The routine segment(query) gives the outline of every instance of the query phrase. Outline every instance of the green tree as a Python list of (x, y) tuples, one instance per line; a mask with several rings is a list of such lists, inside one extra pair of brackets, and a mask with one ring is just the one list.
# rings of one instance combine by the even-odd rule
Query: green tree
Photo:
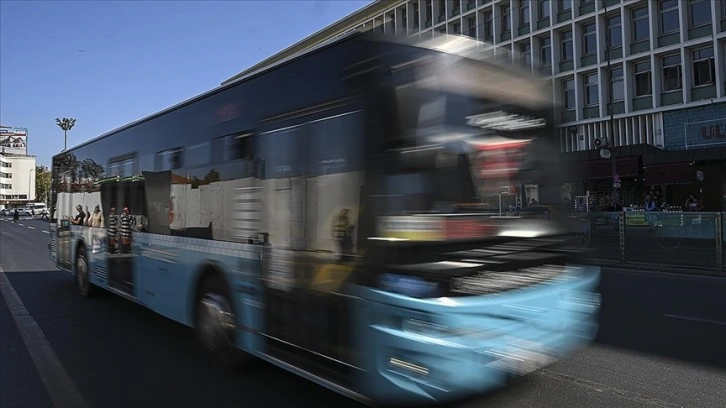
[(35, 171), (36, 179), (35, 185), (36, 193), (36, 201), (48, 204), (49, 200), (51, 188), (51, 173), (47, 167), (43, 166), (37, 166)]

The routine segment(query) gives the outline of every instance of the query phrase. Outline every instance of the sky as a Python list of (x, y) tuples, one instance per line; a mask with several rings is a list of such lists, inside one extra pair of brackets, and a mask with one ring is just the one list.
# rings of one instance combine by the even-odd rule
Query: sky
[(218, 86), (221, 82), (370, 3), (370, 0), (305, 1), (14, 1), (0, 0), (0, 125), (28, 128), (28, 153), (37, 156), (37, 165), (50, 166), (52, 156), (64, 148), (63, 132), (55, 123), (55, 117), (72, 117), (78, 120), (68, 135), (69, 148), (133, 121), (154, 113)]

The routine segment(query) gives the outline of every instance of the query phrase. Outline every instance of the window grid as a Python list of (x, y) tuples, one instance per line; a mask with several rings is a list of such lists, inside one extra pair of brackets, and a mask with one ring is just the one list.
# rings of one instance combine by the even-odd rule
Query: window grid
[(561, 60), (564, 62), (573, 60), (573, 49), (572, 34), (572, 30), (568, 31), (561, 32)]
[[(712, 19), (711, 16), (711, 7), (710, 0), (689, 0), (689, 10), (690, 26), (696, 26), (705, 25), (710, 23)], [(722, 8), (725, 1), (721, 0)]]
[(650, 63), (649, 61), (634, 63), (635, 80), (636, 96), (643, 96), (652, 94), (651, 73)]
[(563, 106), (564, 110), (573, 110), (576, 108), (575, 99), (575, 86), (574, 79), (570, 78), (562, 81)]
[(621, 67), (611, 68), (609, 76), (612, 95), (612, 101), (620, 101), (624, 99), (624, 83), (623, 68)]
[(619, 14), (607, 18), (607, 37), (610, 49), (622, 46), (621, 20), (621, 16)]
[(538, 3), (538, 18), (540, 21), (549, 19), (550, 15), (550, 0), (539, 0)]
[(530, 1), (528, 0), (521, 0), (520, 3), (520, 19), (519, 24), (523, 27), (529, 25), (530, 21)]
[(678, 31), (680, 27), (678, 9), (678, 0), (660, 0), (659, 6), (660, 14), (660, 29), (661, 34), (667, 34), (673, 32)]
[(551, 54), (551, 41), (550, 37), (542, 37), (540, 40), (540, 59), (542, 66), (548, 67), (551, 66), (552, 61)]
[(692, 53), (693, 76), (694, 86), (704, 86), (713, 84), (715, 82), (714, 77), (715, 77), (714, 54), (713, 49), (709, 47), (695, 50)]
[(648, 6), (632, 10), (633, 30), (633, 41), (637, 41), (644, 40), (650, 37), (649, 21), (648, 12)]
[(593, 106), (598, 105), (599, 101), (598, 92), (598, 77), (596, 73), (593, 74), (586, 74), (582, 77), (584, 77), (585, 105), (588, 106)]
[(682, 83), (681, 66), (680, 55), (671, 55), (662, 58), (663, 72), (663, 88), (664, 92), (677, 90), (682, 88)]
[(591, 55), (596, 53), (597, 49), (596, 24), (594, 22), (583, 24), (583, 51), (582, 49), (584, 55)]

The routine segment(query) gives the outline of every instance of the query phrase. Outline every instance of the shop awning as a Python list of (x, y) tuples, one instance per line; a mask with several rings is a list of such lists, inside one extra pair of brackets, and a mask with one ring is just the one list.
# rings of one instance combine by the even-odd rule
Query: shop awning
[(684, 184), (696, 181), (696, 166), (691, 162), (680, 162), (676, 163), (655, 164), (644, 167), (644, 177), (646, 185), (661, 184)]

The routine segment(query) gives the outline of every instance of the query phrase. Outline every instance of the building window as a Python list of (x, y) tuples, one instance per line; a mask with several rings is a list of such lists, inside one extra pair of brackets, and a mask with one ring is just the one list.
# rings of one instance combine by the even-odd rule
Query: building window
[(636, 96), (642, 96), (651, 94), (651, 70), (649, 60), (644, 62), (636, 63), (634, 66), (635, 84)]
[(650, 30), (649, 28), (648, 7), (641, 7), (632, 11), (633, 29), (633, 41), (638, 41), (643, 40), (649, 38), (649, 34)]
[(182, 167), (182, 156), (183, 148), (175, 148), (156, 153), (156, 160), (155, 167), (157, 171), (174, 170)]
[(572, 31), (566, 31), (561, 33), (561, 49), (562, 53), (561, 58), (562, 61), (569, 61), (573, 59), (573, 48), (572, 35)]
[[(711, 2), (708, 0), (690, 0), (689, 4), (690, 16), (690, 22), (691, 26), (696, 26), (703, 25), (707, 24), (711, 22)], [(725, 1), (721, 0), (722, 7)]]
[(624, 99), (624, 84), (623, 71), (622, 67), (610, 69), (610, 81), (612, 96), (612, 101), (619, 101)]
[(12, 178), (12, 173), (4, 173), (0, 172), (0, 178)]
[(528, 0), (520, 0), (520, 9), (519, 18), (520, 26), (525, 26), (529, 25), (530, 21), (530, 1)]
[(525, 65), (529, 67), (530, 65), (531, 67), (531, 45), (528, 41), (527, 43), (520, 44), (520, 51), (522, 56), (522, 60)]
[(430, 0), (426, 2), (426, 21), (427, 25), (431, 23), (432, 21), (432, 4)]
[(461, 24), (459, 23), (454, 23), (452, 27), (454, 35), (455, 34), (461, 34)]
[(510, 19), (510, 10), (509, 6), (501, 6), (501, 32), (503, 33), (508, 32), (511, 30)]
[(401, 9), (401, 18), (403, 31), (407, 31), (407, 26), (408, 28), (407, 21), (407, 10), (405, 7)]
[(598, 76), (595, 72), (595, 74), (588, 74), (584, 75), (585, 104), (588, 106), (598, 105), (599, 101), (598, 91)]
[(493, 38), (493, 16), (491, 12), (489, 12), (484, 14), (484, 39), (487, 40), (491, 41)]
[(671, 91), (681, 89), (682, 85), (681, 76), (681, 64), (680, 55), (673, 55), (669, 56), (663, 57), (662, 61), (663, 69), (663, 91)]
[(563, 107), (566, 110), (574, 110), (576, 106), (575, 101), (575, 83), (574, 79), (567, 79), (562, 82)]
[(705, 48), (701, 49), (695, 50), (692, 53), (693, 74), (694, 86), (700, 86), (712, 84), (714, 83), (714, 75), (715, 71), (714, 60), (714, 53), (712, 48)]
[(564, 11), (571, 10), (572, 6), (572, 0), (561, 0), (557, 3), (559, 3), (559, 9), (560, 11)]
[(609, 43), (610, 48), (622, 47), (621, 15), (615, 15), (610, 17), (606, 19), (607, 27), (607, 39)]
[(551, 66), (552, 61), (551, 54), (551, 41), (550, 37), (544, 37), (540, 39), (540, 59), (542, 66)]
[(476, 31), (477, 27), (476, 26), (476, 18), (473, 17), (468, 19), (468, 26), (469, 36), (473, 38), (477, 38)]
[(550, 16), (550, 0), (538, 0), (538, 16), (539, 20), (548, 20)]
[(419, 5), (416, 1), (413, 5), (413, 28), (416, 29), (419, 27)]
[(0, 188), (7, 189), (12, 189), (12, 185), (10, 184), (0, 184)]
[(6, 162), (0, 162), (0, 167), (10, 168), (12, 167), (12, 163)]
[(597, 52), (596, 26), (594, 22), (592, 23), (588, 23), (583, 25), (583, 53), (588, 56)]
[(660, 15), (660, 23), (661, 33), (668, 33), (673, 32), (679, 30), (678, 0), (661, 0), (659, 5)]

